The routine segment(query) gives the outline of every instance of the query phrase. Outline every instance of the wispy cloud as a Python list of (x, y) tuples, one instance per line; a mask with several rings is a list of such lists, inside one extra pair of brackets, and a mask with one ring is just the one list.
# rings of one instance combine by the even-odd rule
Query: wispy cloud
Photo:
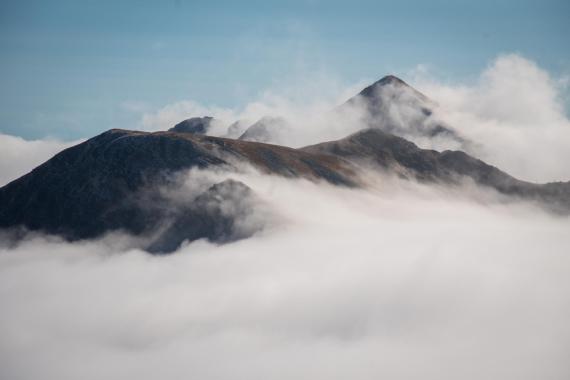
[(0, 187), (28, 172), (62, 150), (78, 143), (78, 141), (68, 142), (63, 142), (55, 139), (33, 140), (25, 140), (19, 137), (10, 135), (0, 134)]
[(420, 89), (440, 103), (440, 116), (473, 140), (479, 143), (479, 149), (475, 153), (480, 157), (521, 178), (534, 181), (545, 181), (570, 180), (570, 167), (564, 163), (570, 161), (570, 124), (564, 108), (565, 101), (563, 88), (564, 78), (554, 78), (547, 71), (528, 59), (516, 54), (508, 54), (497, 57), (481, 75), (478, 81), (473, 85), (456, 85), (443, 83), (429, 76), (429, 71), (415, 77), (415, 81)]

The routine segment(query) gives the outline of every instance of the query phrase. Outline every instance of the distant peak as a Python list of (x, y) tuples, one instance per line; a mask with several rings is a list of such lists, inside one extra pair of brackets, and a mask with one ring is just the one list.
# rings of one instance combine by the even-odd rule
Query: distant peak
[(393, 75), (387, 75), (372, 84), (361, 91), (359, 95), (366, 97), (375, 97), (378, 90), (383, 88), (386, 86), (392, 86), (398, 88), (412, 88), (408, 84), (399, 78)]
[[(411, 94), (415, 97), (424, 102), (427, 102), (431, 104), (436, 104), (428, 98), (426, 96), (409, 85), (401, 79), (393, 75), (387, 75), (362, 90), (356, 97), (362, 97), (370, 99), (375, 99), (380, 98), (379, 93), (383, 92), (384, 88), (394, 88), (398, 90), (398, 92), (406, 92), (407, 94)], [(354, 98), (350, 98), (348, 102), (352, 102)]]
[(389, 85), (387, 84), (394, 85), (401, 85), (408, 86), (406, 82), (405, 82), (401, 79), (393, 75), (387, 75), (378, 81), (373, 84), (376, 85)]
[(195, 117), (184, 120), (168, 130), (168, 131), (172, 132), (183, 133), (206, 134), (208, 131), (213, 120), (213, 117), (207, 116), (202, 117)]

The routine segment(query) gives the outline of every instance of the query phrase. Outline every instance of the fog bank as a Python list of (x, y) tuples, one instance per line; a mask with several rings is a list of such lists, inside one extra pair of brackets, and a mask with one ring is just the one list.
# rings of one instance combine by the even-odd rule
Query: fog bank
[(280, 221), (249, 239), (219, 247), (199, 240), (166, 257), (155, 257), (139, 251), (116, 252), (117, 236), (97, 242), (69, 244), (38, 237), (0, 255), (0, 366), (3, 377), (26, 379), (134, 379), (177, 378), (374, 379), (384, 377), (395, 379), (566, 379), (570, 374), (566, 359), (570, 343), (570, 329), (566, 321), (570, 310), (569, 219), (549, 215), (527, 204), (505, 203), (491, 193), (468, 188), (458, 192), (380, 178), (373, 190), (338, 189), (328, 185), (248, 174), (232, 176), (249, 184), (272, 208)]

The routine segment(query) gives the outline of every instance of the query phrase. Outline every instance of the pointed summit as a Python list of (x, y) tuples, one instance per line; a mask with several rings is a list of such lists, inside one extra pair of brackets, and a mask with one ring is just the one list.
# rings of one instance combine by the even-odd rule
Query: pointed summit
[(388, 87), (392, 87), (403, 90), (408, 90), (408, 92), (412, 94), (420, 100), (426, 102), (430, 100), (427, 97), (409, 85), (401, 79), (393, 75), (387, 75), (362, 90), (358, 95), (363, 96), (368, 98), (377, 97), (379, 93), (383, 88)]
[(206, 135), (213, 121), (213, 117), (206, 116), (204, 117), (195, 117), (188, 119), (184, 120), (168, 130), (170, 132), (184, 133), (201, 134)]
[(460, 147), (467, 150), (468, 141), (463, 138), (454, 130), (443, 122), (432, 117), (436, 103), (401, 79), (393, 75), (387, 75), (367, 87), (341, 105), (339, 109), (349, 109), (348, 113), (356, 111), (362, 113), (361, 120), (364, 128), (377, 128), (385, 132), (409, 139), (417, 138), (422, 139), (438, 136), (446, 139), (453, 144), (443, 148)]
[(385, 85), (389, 84), (396, 85), (404, 85), (409, 87), (409, 85), (401, 79), (393, 75), (387, 75), (373, 84), (374, 85)]
[(429, 109), (436, 104), (426, 96), (411, 86), (401, 79), (393, 75), (387, 75), (368, 86), (346, 102), (348, 105), (360, 104), (364, 105), (372, 116), (382, 113), (386, 113), (388, 107), (397, 106), (404, 104), (420, 110), (425, 109)]

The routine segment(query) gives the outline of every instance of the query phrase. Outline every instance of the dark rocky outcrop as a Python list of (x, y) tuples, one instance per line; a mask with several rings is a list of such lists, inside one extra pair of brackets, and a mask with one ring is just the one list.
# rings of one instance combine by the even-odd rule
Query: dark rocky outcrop
[(166, 253), (174, 251), (185, 241), (193, 241), (199, 239), (205, 239), (218, 243), (225, 243), (249, 237), (263, 227), (260, 221), (252, 217), (258, 209), (262, 207), (260, 200), (256, 199), (254, 192), (248, 186), (238, 181), (226, 180), (213, 185), (190, 202), (182, 203), (166, 198), (150, 207), (142, 209), (154, 215), (154, 220), (160, 221), (160, 225), (148, 225), (147, 230), (151, 233), (155, 231), (159, 231), (146, 246), (147, 251), (154, 253)]
[(199, 134), (206, 135), (208, 132), (214, 119), (211, 117), (205, 116), (207, 117), (196, 117), (184, 120), (168, 130), (169, 132), (186, 133)]

